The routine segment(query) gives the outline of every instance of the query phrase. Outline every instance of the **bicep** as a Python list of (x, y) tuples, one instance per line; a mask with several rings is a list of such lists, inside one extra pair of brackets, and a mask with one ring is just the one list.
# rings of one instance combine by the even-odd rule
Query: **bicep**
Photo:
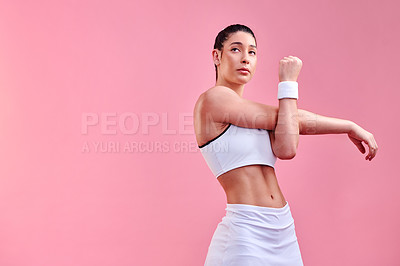
[(223, 87), (215, 87), (206, 95), (205, 102), (205, 110), (207, 117), (215, 122), (226, 123), (230, 123), (239, 126), (249, 128), (258, 128), (270, 130), (275, 130), (279, 108), (278, 106), (267, 105), (246, 99), (242, 98), (229, 88)]

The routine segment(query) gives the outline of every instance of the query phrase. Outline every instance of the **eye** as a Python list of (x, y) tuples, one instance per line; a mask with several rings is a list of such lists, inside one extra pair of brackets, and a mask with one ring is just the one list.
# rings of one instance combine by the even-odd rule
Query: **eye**
[(254, 51), (250, 51), (250, 54), (252, 52), (255, 56), (256, 54), (256, 52)]
[(239, 50), (237, 49), (239, 48), (232, 48), (231, 51), (233, 51), (235, 49)]

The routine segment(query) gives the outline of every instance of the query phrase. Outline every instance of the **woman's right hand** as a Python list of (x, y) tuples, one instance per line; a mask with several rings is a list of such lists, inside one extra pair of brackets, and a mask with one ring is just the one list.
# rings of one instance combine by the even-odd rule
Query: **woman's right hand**
[(378, 146), (374, 138), (373, 134), (365, 130), (361, 127), (355, 123), (352, 123), (352, 125), (351, 129), (348, 133), (348, 136), (352, 142), (356, 145), (360, 152), (364, 154), (366, 150), (365, 149), (362, 143), (363, 142), (368, 145), (369, 149), (369, 152), (365, 159), (370, 161), (375, 157), (378, 150)]
[(280, 60), (279, 71), (279, 80), (280, 82), (285, 81), (297, 81), (298, 76), (302, 67), (302, 62), (298, 57), (290, 56), (288, 57), (284, 57), (284, 58)]

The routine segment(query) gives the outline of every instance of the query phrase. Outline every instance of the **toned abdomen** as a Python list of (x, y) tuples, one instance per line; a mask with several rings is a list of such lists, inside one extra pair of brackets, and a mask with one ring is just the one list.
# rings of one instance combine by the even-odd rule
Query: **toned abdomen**
[(285, 206), (286, 201), (280, 189), (275, 173), (274, 168), (266, 165), (249, 165), (247, 166), (241, 167), (234, 169), (219, 176), (217, 180), (219, 181), (225, 192), (227, 197), (227, 203), (234, 204), (245, 204), (268, 207), (280, 208)]

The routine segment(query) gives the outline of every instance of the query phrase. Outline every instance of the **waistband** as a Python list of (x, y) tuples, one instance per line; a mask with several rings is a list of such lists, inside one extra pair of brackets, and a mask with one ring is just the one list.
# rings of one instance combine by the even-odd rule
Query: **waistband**
[(289, 203), (286, 201), (285, 207), (277, 208), (260, 206), (244, 204), (231, 204), (227, 203), (226, 212), (226, 217), (234, 221), (238, 221), (242, 223), (257, 225), (273, 228), (282, 228), (287, 227), (294, 223), (294, 220), (291, 213)]
[(260, 213), (276, 213), (274, 214), (284, 213), (290, 210), (289, 204), (287, 200), (285, 206), (280, 208), (268, 207), (260, 206), (245, 204), (231, 204), (227, 203), (226, 211), (227, 210), (234, 211), (241, 211), (239, 210), (246, 211), (252, 211)]

